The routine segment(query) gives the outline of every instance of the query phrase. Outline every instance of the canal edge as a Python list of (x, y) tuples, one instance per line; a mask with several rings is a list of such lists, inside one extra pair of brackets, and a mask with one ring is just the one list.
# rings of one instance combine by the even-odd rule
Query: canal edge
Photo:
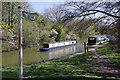
[[(82, 54), (86, 53), (83, 51), (81, 52), (79, 52), (65, 57), (57, 59), (55, 59), (48, 61), (44, 61), (41, 63), (48, 63), (52, 62), (59, 61), (67, 59), (72, 58), (81, 54)], [(88, 52), (90, 52), (94, 49), (96, 49), (105, 45), (109, 43), (105, 43), (105, 44), (100, 45), (99, 44), (97, 48), (92, 48), (88, 49)]]

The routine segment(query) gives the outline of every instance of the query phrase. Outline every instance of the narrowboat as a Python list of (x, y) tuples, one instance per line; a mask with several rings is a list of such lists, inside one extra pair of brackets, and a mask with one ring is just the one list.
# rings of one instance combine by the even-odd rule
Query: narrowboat
[(90, 37), (89, 36), (87, 45), (94, 45), (102, 43), (109, 41), (110, 40), (106, 37), (100, 36), (92, 36), (94, 37)]
[(40, 48), (41, 51), (45, 51), (56, 48), (67, 46), (74, 45), (78, 43), (76, 40), (72, 40), (68, 41), (64, 41), (60, 42), (48, 43), (44, 43), (42, 48)]

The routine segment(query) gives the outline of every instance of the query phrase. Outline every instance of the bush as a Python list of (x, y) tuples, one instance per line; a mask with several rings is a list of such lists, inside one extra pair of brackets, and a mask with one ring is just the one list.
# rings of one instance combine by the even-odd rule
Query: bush
[(54, 25), (53, 25), (52, 29), (55, 29), (58, 33), (56, 38), (55, 41), (59, 41), (66, 40), (66, 33), (68, 29), (67, 27), (57, 23)]
[(39, 28), (37, 23), (33, 21), (32, 22), (28, 20), (23, 20), (23, 43), (24, 47), (29, 47), (27, 46), (31, 47), (37, 45), (39, 45)]

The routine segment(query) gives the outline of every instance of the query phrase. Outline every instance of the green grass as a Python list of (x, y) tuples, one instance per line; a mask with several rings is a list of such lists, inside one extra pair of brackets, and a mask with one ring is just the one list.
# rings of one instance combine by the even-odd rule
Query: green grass
[(115, 50), (112, 50), (108, 47), (110, 47), (109, 43), (108, 45), (106, 45), (97, 49), (96, 51), (100, 54), (108, 56), (108, 57), (113, 63), (119, 67), (120, 67), (120, 54), (119, 53), (115, 53)]
[[(24, 78), (35, 78), (33, 77), (38, 78), (53, 77), (53, 76), (55, 77), (59, 77), (63, 76), (61, 77), (76, 76), (83, 76), (87, 75), (87, 69), (88, 71), (91, 67), (92, 69), (92, 65), (86, 64), (87, 62), (87, 58), (91, 58), (92, 56), (92, 54), (91, 53), (87, 53), (87, 57), (85, 54), (80, 55), (76, 57), (71, 58), (66, 60), (51, 62), (51, 63), (40, 64), (28, 66), (26, 65), (24, 65)], [(7, 77), (11, 78), (12, 77), (17, 78), (18, 76), (18, 67), (4, 67), (2, 71), (3, 71), (3, 77), (5, 78), (9, 78)]]
[(88, 49), (94, 48), (96, 48), (92, 46), (88, 46)]
[[(108, 76), (107, 74), (104, 74), (104, 72), (100, 71), (96, 68), (98, 68), (97, 66), (90, 63), (92, 59), (92, 54), (93, 53), (89, 52), (86, 54), (82, 54), (75, 57), (60, 61), (58, 61), (42, 64), (24, 65), (23, 68), (24, 66), (24, 71), (23, 76), (25, 79), (32, 78), (41, 78), (45, 79), (48, 78), (52, 80), (59, 80), (59, 79), (63, 80), (62, 78), (64, 78), (64, 80), (70, 80), (70, 79), (73, 80), (73, 79), (80, 80), (78, 79), (83, 80), (107, 80), (105, 79), (101, 79), (99, 78), (104, 78)], [(18, 72), (19, 70), (17, 66), (13, 66), (15, 67), (3, 67), (2, 72), (3, 79), (4, 78), (18, 78)]]

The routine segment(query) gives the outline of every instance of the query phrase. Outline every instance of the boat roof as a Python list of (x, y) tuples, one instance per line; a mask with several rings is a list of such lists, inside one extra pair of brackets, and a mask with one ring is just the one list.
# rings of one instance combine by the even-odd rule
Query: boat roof
[(75, 40), (70, 40), (66, 41), (63, 41), (51, 43), (43, 43), (46, 44), (50, 44), (61, 43), (66, 42), (77, 41)]
[(108, 36), (104, 35), (95, 35), (92, 37), (105, 37), (106, 38)]

